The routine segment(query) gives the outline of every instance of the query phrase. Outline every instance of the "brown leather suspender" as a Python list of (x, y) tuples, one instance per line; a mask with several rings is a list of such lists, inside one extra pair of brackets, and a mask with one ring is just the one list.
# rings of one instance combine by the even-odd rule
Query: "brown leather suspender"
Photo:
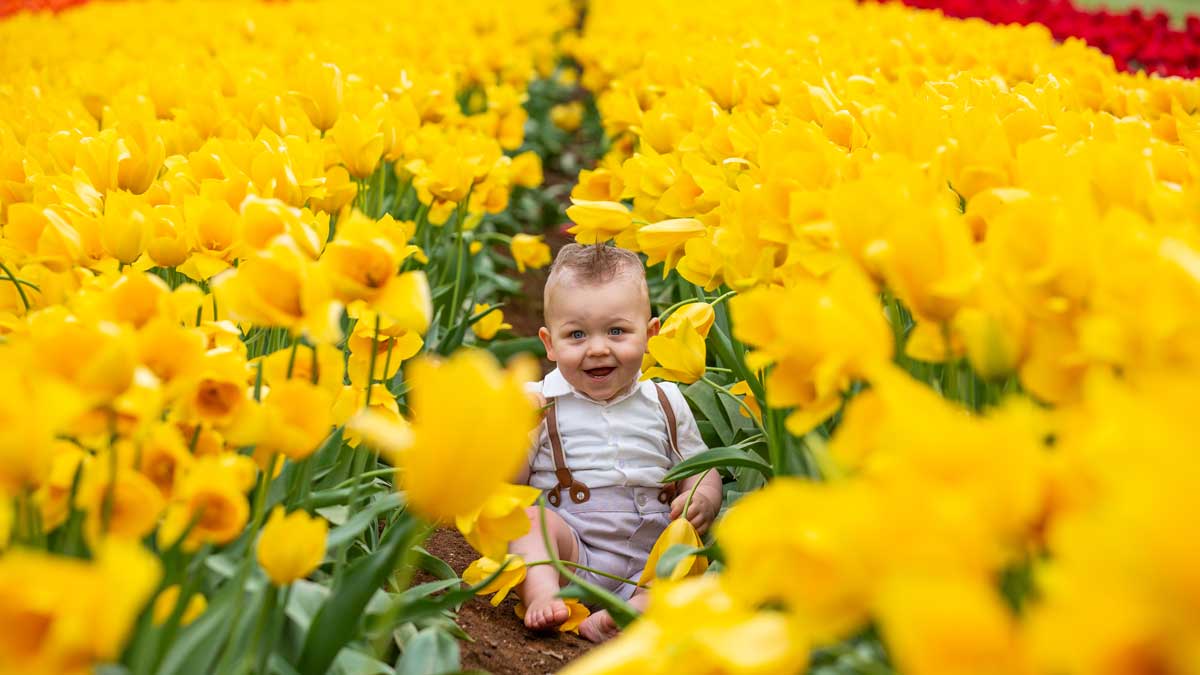
[[(590, 488), (575, 479), (567, 466), (557, 423), (556, 405), (552, 403), (546, 411), (545, 418), (550, 441), (557, 480), (557, 485), (548, 492), (547, 500), (553, 506), (558, 507), (561, 503), (561, 490), (568, 489), (572, 501), (578, 504), (586, 502), (590, 497)], [(682, 459), (678, 446), (678, 434), (676, 417), (666, 393), (658, 383), (653, 383), (661, 406), (667, 421), (669, 444), (669, 450)], [(668, 484), (661, 489), (658, 498), (664, 504), (671, 502), (677, 492), (675, 484)]]
[(557, 424), (557, 406), (554, 402), (547, 410), (545, 416), (548, 433), (552, 447), (555, 472), (558, 482), (555, 488), (549, 492), (547, 499), (551, 505), (558, 507), (561, 503), (560, 491), (567, 488), (572, 499), (576, 504), (586, 502), (590, 497), (590, 489), (574, 479), (570, 470), (566, 465), (565, 457)]

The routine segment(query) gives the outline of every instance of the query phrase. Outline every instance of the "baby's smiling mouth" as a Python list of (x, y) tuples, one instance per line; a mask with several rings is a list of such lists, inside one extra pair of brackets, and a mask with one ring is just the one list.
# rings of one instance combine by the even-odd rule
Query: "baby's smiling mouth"
[(597, 367), (599, 368), (584, 369), (584, 372), (593, 379), (603, 379), (612, 373), (616, 369), (613, 367)]

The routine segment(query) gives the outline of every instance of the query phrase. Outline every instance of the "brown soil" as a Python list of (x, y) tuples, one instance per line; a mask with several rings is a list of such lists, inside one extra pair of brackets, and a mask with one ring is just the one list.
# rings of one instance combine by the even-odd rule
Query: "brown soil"
[[(486, 596), (473, 599), (464, 604), (458, 612), (458, 623), (474, 640), (460, 643), (463, 670), (479, 669), (498, 675), (539, 675), (556, 672), (591, 648), (592, 644), (572, 634), (553, 633), (537, 634), (527, 630), (514, 613), (516, 598), (514, 593), (497, 607), (491, 606)], [(450, 529), (439, 529), (425, 542), (425, 548), (432, 554), (444, 560), (460, 575), (467, 566), (478, 557), (457, 531)]]
[[(516, 596), (512, 594), (496, 608), (485, 597), (478, 597), (464, 604), (457, 613), (458, 624), (474, 640), (460, 642), (462, 670), (482, 670), (497, 675), (538, 675), (557, 672), (574, 659), (587, 652), (593, 644), (575, 635), (560, 633), (533, 633), (515, 616)], [(538, 270), (528, 270), (523, 274), (512, 273), (522, 284), (521, 293), (505, 300), (505, 320), (513, 326), (511, 332), (518, 337), (534, 337), (542, 325), (543, 309), (543, 290), (549, 267)], [(455, 529), (440, 528), (424, 544), (426, 550), (448, 563), (460, 576), (468, 565), (479, 557)], [(567, 223), (548, 228), (543, 234), (553, 257), (562, 246), (574, 240), (564, 231)], [(548, 169), (545, 184), (574, 183), (574, 178)], [(550, 371), (554, 365), (543, 357), (541, 363), (543, 373)], [(433, 580), (420, 573), (416, 582)], [(560, 199), (566, 206), (569, 197), (564, 193)]]

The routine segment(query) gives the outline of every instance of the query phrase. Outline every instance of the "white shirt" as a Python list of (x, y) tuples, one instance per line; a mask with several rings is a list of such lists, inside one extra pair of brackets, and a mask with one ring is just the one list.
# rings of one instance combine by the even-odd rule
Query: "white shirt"
[[(557, 411), (557, 422), (567, 466), (576, 480), (591, 488), (614, 486), (657, 487), (666, 472), (680, 460), (670, 449), (666, 418), (652, 381), (638, 381), (627, 391), (606, 402), (596, 401), (577, 391), (567, 381), (556, 368), (540, 382), (528, 383), (530, 392), (540, 392), (548, 401), (554, 398)], [(684, 459), (707, 450), (686, 399), (675, 383), (660, 383), (676, 415), (679, 452)], [(547, 426), (543, 421), (537, 433), (537, 442), (530, 455), (530, 485), (542, 490), (556, 487), (557, 481)]]

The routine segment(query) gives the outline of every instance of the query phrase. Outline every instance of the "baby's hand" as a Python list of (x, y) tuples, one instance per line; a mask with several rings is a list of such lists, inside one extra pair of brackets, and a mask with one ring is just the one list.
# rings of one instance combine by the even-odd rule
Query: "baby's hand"
[[(714, 500), (701, 489), (698, 489), (693, 496), (686, 519), (692, 524), (700, 535), (705, 534), (715, 518), (719, 509), (719, 503)], [(670, 516), (672, 520), (680, 517), (688, 497), (688, 492), (684, 491), (672, 501)]]
[(546, 399), (540, 392), (526, 392), (532, 402), (539, 411), (539, 417), (544, 416), (547, 403)]

